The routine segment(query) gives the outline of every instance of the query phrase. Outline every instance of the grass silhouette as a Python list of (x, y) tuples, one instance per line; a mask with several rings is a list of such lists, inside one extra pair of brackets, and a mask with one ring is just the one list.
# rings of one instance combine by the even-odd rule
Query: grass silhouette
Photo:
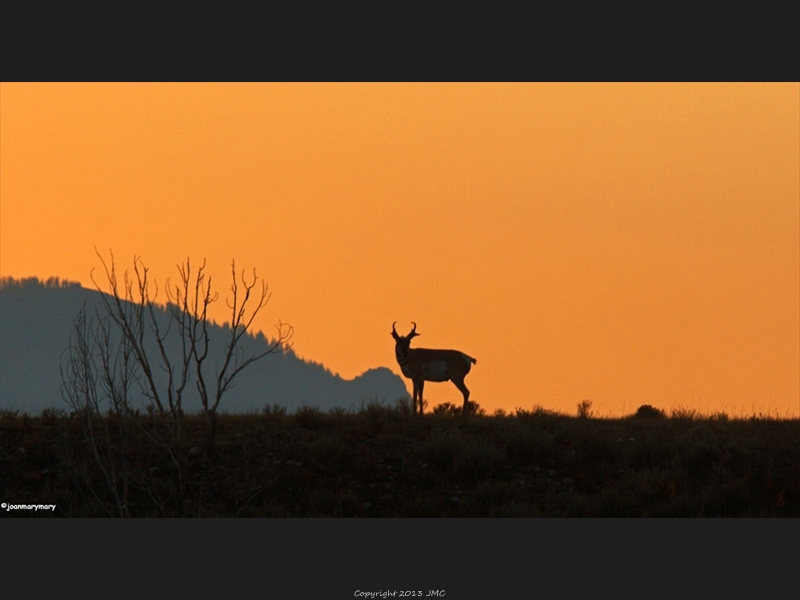
[[(472, 415), (457, 415), (447, 407), (412, 419), (409, 403), (400, 400), (392, 407), (367, 402), (360, 410), (323, 412), (309, 405), (291, 414), (278, 406), (268, 406), (260, 413), (246, 415), (220, 414), (218, 435), (210, 452), (198, 450), (204, 436), (201, 416), (186, 415), (184, 492), (182, 506), (171, 501), (174, 480), (163, 455), (142, 436), (129, 439), (120, 456), (132, 483), (128, 513), (133, 516), (357, 517), (800, 517), (800, 421), (759, 417), (731, 418), (721, 414), (703, 415), (688, 409), (675, 409), (670, 415), (646, 405), (627, 418), (598, 418), (568, 416), (541, 408), (488, 415), (476, 405)], [(4, 516), (110, 516), (114, 500), (95, 464), (77, 416), (51, 409), (36, 417), (5, 410), (0, 416), (0, 501), (17, 504), (56, 503), (54, 513), (0, 512)]]

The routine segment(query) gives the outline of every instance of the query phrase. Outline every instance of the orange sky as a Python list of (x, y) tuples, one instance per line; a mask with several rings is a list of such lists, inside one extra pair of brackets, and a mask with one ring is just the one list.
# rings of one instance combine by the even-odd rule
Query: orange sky
[[(229, 262), (257, 270), (269, 283), (274, 296), (257, 324), (269, 334), (279, 318), (295, 326), (295, 351), (350, 379), (371, 367), (386, 366), (398, 373), (390, 331), (393, 320), (404, 334), (415, 320), (421, 335), (412, 345), (461, 349), (479, 360), (466, 380), (474, 400), (487, 409), (541, 406), (573, 413), (579, 400), (591, 399), (598, 415), (628, 414), (645, 402), (666, 409), (683, 406), (748, 415), (758, 411), (797, 416), (800, 408), (800, 84), (0, 84), (0, 276), (64, 277), (90, 286), (89, 271), (100, 264), (93, 249), (113, 250), (120, 265), (128, 267), (134, 254), (141, 255), (159, 281), (175, 274), (174, 265), (186, 257), (206, 259), (221, 293), (229, 286)], [(460, 392), (450, 383), (425, 386), (428, 403), (461, 402)], [(226, 318), (222, 301), (215, 318)]]

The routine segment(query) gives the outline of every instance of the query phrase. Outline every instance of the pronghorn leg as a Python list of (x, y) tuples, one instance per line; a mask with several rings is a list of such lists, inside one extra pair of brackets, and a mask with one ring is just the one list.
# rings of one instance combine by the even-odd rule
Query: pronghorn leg
[(423, 397), (424, 380), (420, 382), (419, 387), (419, 394), (418, 398), (419, 406), (419, 414), (422, 415), (424, 410)]
[(464, 383), (463, 379), (459, 380), (453, 379), (452, 381), (456, 386), (462, 393), (464, 397), (464, 402), (462, 410), (462, 414), (466, 411), (468, 403), (470, 392)]

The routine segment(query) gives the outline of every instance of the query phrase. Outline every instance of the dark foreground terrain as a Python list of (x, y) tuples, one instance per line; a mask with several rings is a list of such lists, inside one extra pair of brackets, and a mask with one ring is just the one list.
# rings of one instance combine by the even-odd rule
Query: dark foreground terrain
[(685, 410), (669, 417), (646, 409), (624, 420), (568, 417), (540, 409), (496, 416), (435, 414), (413, 418), (404, 404), (393, 408), (370, 405), (356, 413), (324, 413), (306, 408), (291, 416), (276, 408), (257, 415), (222, 415), (210, 445), (202, 418), (186, 415), (178, 451), (169, 450), (168, 437), (132, 421), (93, 423), (91, 431), (79, 416), (49, 410), (36, 418), (7, 411), (0, 415), (0, 502), (11, 504), (56, 504), (55, 511), (0, 510), (2, 517), (206, 516), (281, 517), (800, 517), (800, 420), (729, 419), (722, 415), (706, 418)]

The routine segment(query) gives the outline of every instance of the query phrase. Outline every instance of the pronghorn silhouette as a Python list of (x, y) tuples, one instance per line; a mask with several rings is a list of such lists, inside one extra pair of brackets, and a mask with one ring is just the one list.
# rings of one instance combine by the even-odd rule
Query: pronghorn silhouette
[(419, 407), (419, 414), (423, 413), (423, 406), (422, 396), (425, 381), (439, 382), (452, 381), (457, 388), (461, 391), (464, 397), (462, 412), (466, 411), (470, 392), (464, 384), (464, 379), (471, 369), (471, 365), (477, 363), (476, 359), (456, 350), (443, 350), (418, 348), (410, 349), (411, 338), (421, 335), (416, 332), (416, 323), (412, 322), (413, 328), (407, 336), (400, 336), (396, 331), (394, 322), (391, 333), (396, 343), (395, 352), (397, 361), (404, 376), (412, 380), (413, 384), (413, 414), (417, 414), (417, 407)]

